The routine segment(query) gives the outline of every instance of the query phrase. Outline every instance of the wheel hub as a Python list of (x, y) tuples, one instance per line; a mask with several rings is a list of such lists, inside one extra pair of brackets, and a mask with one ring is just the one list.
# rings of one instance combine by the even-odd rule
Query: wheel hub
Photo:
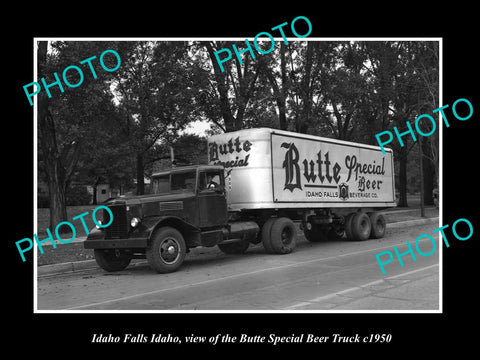
[(166, 238), (162, 243), (160, 246), (160, 255), (164, 262), (168, 264), (174, 263), (178, 258), (180, 254), (179, 249), (179, 247), (175, 239), (171, 238)]

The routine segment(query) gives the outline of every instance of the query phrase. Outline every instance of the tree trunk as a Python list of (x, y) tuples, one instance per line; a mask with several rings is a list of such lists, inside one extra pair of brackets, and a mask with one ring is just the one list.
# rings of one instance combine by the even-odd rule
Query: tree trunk
[(279, 128), (282, 130), (287, 130), (288, 124), (287, 125), (286, 114), (286, 109), (285, 98), (283, 97), (281, 98), (277, 98), (277, 104), (279, 112)]
[(145, 191), (144, 180), (144, 170), (143, 155), (139, 153), (138, 152), (136, 159), (136, 168), (137, 188), (137, 195), (143, 195)]
[[(263, 69), (269, 82), (271, 85), (273, 91), (279, 114), (279, 128), (282, 130), (287, 130), (287, 126), (288, 126), (286, 118), (286, 95), (285, 97), (286, 89), (286, 80), (284, 72), (281, 74), (282, 80), (281, 86), (278, 86), (275, 77), (271, 68), (266, 68), (268, 69)], [(285, 66), (283, 66), (281, 71), (284, 71)]]
[(423, 179), (424, 187), (424, 205), (434, 205), (433, 195), (433, 191), (435, 179), (435, 167), (431, 159), (432, 156), (431, 152), (432, 148), (430, 144), (431, 139), (422, 139), (422, 151), (426, 156), (423, 160), (423, 167), (424, 175)]
[(96, 181), (93, 186), (92, 204), (93, 205), (97, 205), (97, 187), (98, 181)]
[[(46, 177), (49, 193), (49, 197), (50, 203), (49, 207), (50, 217), (49, 229), (53, 231), (58, 223), (67, 220), (67, 216), (65, 202), (65, 177), (64, 170), (61, 163), (57, 145), (54, 119), (49, 110), (50, 100), (43, 91), (37, 95), (38, 107), (38, 118), (39, 142), (43, 157)], [(44, 69), (47, 59), (47, 41), (40, 41), (38, 44), (38, 78), (44, 77)], [(58, 230), (64, 230), (65, 226)]]
[(300, 124), (296, 124), (297, 131), (301, 133), (306, 133), (308, 130), (310, 122), (310, 118), (312, 103), (310, 82), (311, 78), (312, 63), (313, 55), (313, 42), (308, 42), (307, 45), (306, 55), (305, 70), (305, 74), (302, 80), (301, 87), (300, 96), (302, 100), (302, 105), (303, 105), (301, 113), (299, 120)]
[(277, 103), (279, 110), (279, 127), (283, 130), (287, 130), (287, 125), (288, 127), (286, 116), (286, 96), (287, 80), (286, 65), (285, 50), (285, 46), (284, 42), (281, 42), (280, 50), (281, 70), (281, 87), (279, 92), (279, 96), (277, 99)]
[(407, 150), (406, 146), (400, 148), (399, 155), (400, 170), (399, 173), (399, 198), (398, 207), (408, 207), (407, 196)]
[(226, 133), (228, 132), (236, 130), (236, 124), (230, 106), (228, 96), (228, 91), (225, 82), (226, 72), (222, 73), (214, 54), (214, 50), (212, 44), (209, 42), (204, 42), (213, 65), (216, 83), (219, 96), (220, 109), (224, 120)]

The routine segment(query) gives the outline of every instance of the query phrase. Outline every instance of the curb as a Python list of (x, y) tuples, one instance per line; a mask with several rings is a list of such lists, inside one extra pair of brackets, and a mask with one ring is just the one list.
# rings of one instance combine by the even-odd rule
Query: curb
[(37, 277), (42, 276), (63, 274), (65, 273), (91, 269), (99, 267), (98, 266), (95, 260), (86, 260), (82, 261), (53, 264), (47, 265), (37, 266)]
[[(95, 260), (85, 260), (81, 261), (71, 262), (37, 266), (37, 277), (58, 275), (73, 272), (84, 270), (88, 270), (98, 268), (98, 266)], [(387, 225), (387, 229), (394, 228), (398, 228), (408, 226), (412, 226), (437, 223), (439, 222), (439, 217), (428, 218), (411, 220), (389, 223)]]
[(408, 226), (412, 226), (428, 224), (439, 223), (439, 217), (433, 217), (431, 218), (427, 218), (411, 220), (395, 222), (387, 224), (387, 229), (390, 228), (398, 228)]

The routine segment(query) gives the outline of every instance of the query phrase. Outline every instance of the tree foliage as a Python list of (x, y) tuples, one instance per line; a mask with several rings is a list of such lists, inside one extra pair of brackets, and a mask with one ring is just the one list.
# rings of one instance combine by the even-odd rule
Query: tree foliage
[[(272, 52), (254, 57), (245, 51), (240, 61), (233, 53), (232, 60), (223, 64), (225, 71), (221, 71), (213, 53), (234, 43), (240, 48), (245, 45), (237, 41), (190, 41), (59, 41), (39, 46), (39, 75), (45, 76), (47, 83), (53, 81), (52, 74), (93, 55), (99, 56), (105, 49), (114, 49), (121, 56), (121, 66), (114, 72), (99, 71), (97, 80), (86, 71), (82, 86), (52, 92), (52, 99), (39, 93), (39, 162), (42, 176), (50, 186), (51, 202), (60, 207), (66, 190), (73, 180), (84, 179), (93, 185), (101, 176), (113, 184), (124, 185), (137, 178), (137, 193), (144, 193), (144, 176), (150, 176), (155, 160), (169, 158), (169, 147), (173, 146), (178, 157), (192, 164), (202, 158), (205, 140), (197, 136), (179, 135), (188, 123), (199, 120), (211, 123), (213, 133), (263, 126), (371, 144), (376, 144), (375, 134), (397, 126), (401, 132), (407, 121), (414, 121), (417, 116), (438, 107), (439, 71), (438, 43), (434, 41), (301, 41), (277, 42)], [(402, 205), (406, 205), (407, 176), (409, 153), (416, 143), (405, 139), (406, 147), (392, 143), (399, 171), (398, 179)], [(427, 169), (426, 181), (432, 186), (438, 177), (438, 138), (436, 134), (422, 142), (422, 151)], [(259, 42), (260, 46), (268, 48), (270, 44)]]

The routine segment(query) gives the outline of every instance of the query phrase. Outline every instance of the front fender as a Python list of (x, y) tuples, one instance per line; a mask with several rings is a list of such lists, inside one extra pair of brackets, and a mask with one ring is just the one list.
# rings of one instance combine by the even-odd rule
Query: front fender
[(143, 218), (138, 227), (129, 232), (128, 239), (105, 239), (105, 234), (102, 230), (95, 228), (91, 230), (84, 242), (84, 248), (109, 248), (116, 247), (120, 248), (131, 247), (139, 248), (146, 247), (154, 231), (163, 226), (169, 226), (177, 229), (182, 233), (188, 246), (198, 246), (200, 243), (200, 238), (201, 230), (193, 225), (178, 217), (172, 216), (152, 216)]
[(164, 226), (170, 226), (175, 228), (181, 232), (184, 237), (193, 234), (200, 234), (201, 230), (197, 227), (176, 216), (152, 216), (150, 217), (145, 217), (141, 222), (137, 228), (131, 234), (131, 236), (138, 237), (145, 237), (149, 239), (154, 231), (158, 228)]
[(109, 249), (132, 248), (145, 248), (147, 245), (147, 238), (137, 238), (129, 236), (128, 238), (124, 239), (105, 239), (105, 233), (97, 228), (93, 228), (89, 233), (86, 239), (83, 243), (84, 249)]

